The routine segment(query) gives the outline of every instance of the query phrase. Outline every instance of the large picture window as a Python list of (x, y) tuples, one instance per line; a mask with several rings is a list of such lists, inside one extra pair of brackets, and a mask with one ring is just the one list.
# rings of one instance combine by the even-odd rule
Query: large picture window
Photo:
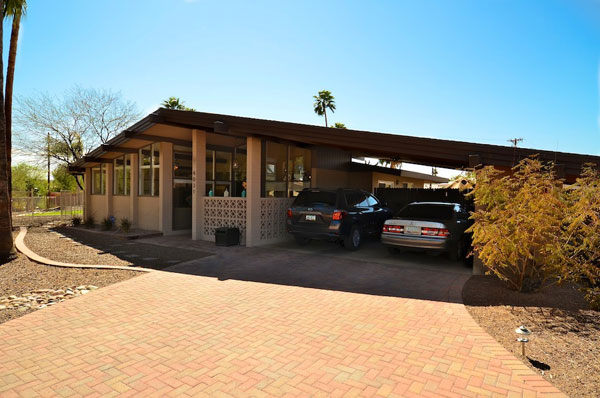
[(131, 164), (131, 156), (128, 154), (114, 159), (114, 195), (130, 195)]
[(98, 166), (91, 168), (92, 185), (91, 183), (92, 189), (92, 194), (97, 195), (105, 195), (106, 175), (106, 167), (103, 163)]
[(159, 165), (160, 158), (159, 147), (159, 143), (154, 143), (154, 144), (141, 148), (139, 154), (139, 196), (159, 196)]
[(264, 184), (263, 197), (295, 197), (302, 189), (310, 187), (311, 149), (267, 141), (264, 147), (264, 167), (263, 180)]
[(206, 161), (206, 196), (234, 196), (241, 197), (245, 196), (246, 168), (246, 163), (247, 159), (246, 152), (246, 145), (242, 145), (235, 147), (217, 147), (207, 146)]

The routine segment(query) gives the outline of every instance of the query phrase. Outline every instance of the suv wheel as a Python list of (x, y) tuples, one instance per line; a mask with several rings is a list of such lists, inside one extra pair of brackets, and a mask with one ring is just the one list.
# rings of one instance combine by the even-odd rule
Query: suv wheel
[(361, 243), (361, 233), (360, 229), (358, 225), (353, 225), (350, 230), (349, 234), (344, 238), (344, 246), (347, 250), (354, 251), (358, 249)]

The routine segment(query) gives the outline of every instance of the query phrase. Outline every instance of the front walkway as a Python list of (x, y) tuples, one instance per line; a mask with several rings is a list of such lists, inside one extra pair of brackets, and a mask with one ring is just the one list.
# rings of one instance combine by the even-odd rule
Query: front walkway
[[(556, 397), (563, 396), (545, 380), (504, 349), (475, 323), (461, 303), (384, 295), (368, 291), (303, 287), (304, 283), (293, 284), (293, 278), (267, 283), (245, 280), (233, 271), (231, 262), (245, 263), (253, 259), (240, 256), (222, 257), (217, 255), (171, 268), (172, 272), (156, 271), (99, 290), (56, 306), (38, 311), (0, 326), (0, 396), (162, 396), (250, 397), (273, 396), (330, 397), (340, 396), (433, 397)], [(393, 271), (388, 270), (386, 287), (396, 283), (399, 292), (410, 291), (400, 285), (436, 284), (429, 271), (405, 270), (390, 281)], [(451, 283), (455, 292), (448, 296), (452, 302), (467, 276), (442, 274), (439, 285)], [(332, 257), (325, 262), (329, 271), (345, 264), (347, 273), (357, 269), (353, 261), (341, 260), (338, 265)], [(271, 249), (262, 255), (262, 262), (280, 259), (282, 255)], [(228, 269), (226, 278), (214, 277), (208, 272), (218, 266)], [(310, 266), (310, 257), (299, 258), (286, 266)], [(256, 253), (260, 251), (239, 248), (231, 252)], [(351, 274), (346, 276), (342, 286), (348, 286)], [(358, 283), (363, 280), (366, 274), (357, 276)]]

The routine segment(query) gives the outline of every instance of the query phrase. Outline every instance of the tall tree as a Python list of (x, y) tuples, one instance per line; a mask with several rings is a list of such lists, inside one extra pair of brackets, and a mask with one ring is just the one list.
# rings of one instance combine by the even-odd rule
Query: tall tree
[(314, 96), (313, 97), (315, 101), (313, 105), (314, 107), (314, 112), (320, 116), (324, 116), (325, 120), (325, 126), (328, 127), (327, 116), (327, 109), (330, 109), (333, 114), (336, 109), (334, 98), (330, 91), (326, 90), (321, 90), (323, 91), (319, 91), (318, 95)]
[[(106, 142), (139, 119), (140, 115), (134, 103), (123, 100), (120, 93), (107, 90), (87, 89), (75, 87), (65, 93), (64, 98), (52, 97), (46, 94), (23, 98), (17, 97), (15, 112), (15, 129), (17, 138), (16, 143), (23, 152), (35, 155), (45, 160), (48, 155), (60, 165), (68, 166), (79, 159), (90, 150)], [(77, 184), (81, 187), (81, 182), (77, 179)]]
[[(4, 101), (4, 92), (0, 89), (0, 263), (4, 263), (14, 256), (14, 251), (12, 231), (12, 221), (10, 207), (9, 174), (6, 132), (6, 127)], [(4, 87), (3, 50), (3, 24), (0, 24), (0, 87)], [(0, 0), (0, 4), (3, 10), (5, 9), (5, 0)]]
[(168, 99), (163, 101), (161, 105), (164, 108), (169, 109), (180, 110), (191, 111), (195, 111), (195, 109), (193, 108), (189, 108), (185, 106), (185, 102), (180, 100), (180, 98), (176, 97), (169, 97)]
[(6, 131), (6, 145), (8, 174), (9, 192), (12, 191), (11, 186), (12, 182), (11, 175), (12, 170), (11, 166), (12, 162), (12, 106), (14, 75), (21, 17), (26, 14), (27, 4), (26, 0), (5, 0), (3, 7), (3, 15), (5, 19), (12, 18), (12, 26), (8, 59), (5, 94), (5, 109)]

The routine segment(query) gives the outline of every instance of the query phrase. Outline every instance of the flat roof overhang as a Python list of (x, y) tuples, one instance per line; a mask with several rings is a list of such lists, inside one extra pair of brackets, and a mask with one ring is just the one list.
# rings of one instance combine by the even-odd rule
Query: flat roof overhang
[[(295, 123), (200, 112), (173, 110), (161, 108), (149, 115), (72, 165), (70, 170), (75, 173), (103, 158), (126, 142), (132, 140), (140, 140), (140, 147), (158, 138), (145, 135), (144, 131), (155, 125), (159, 124), (242, 137), (252, 136), (319, 146), (333, 147), (351, 152), (355, 156), (385, 157), (402, 161), (440, 167), (460, 169), (470, 168), (480, 165), (490, 165), (505, 169), (512, 167), (518, 160), (537, 154), (541, 160), (555, 163), (557, 167), (557, 174), (571, 183), (579, 175), (584, 164), (589, 162), (600, 166), (600, 157), (597, 156), (494, 145), (384, 133), (346, 129), (339, 129)], [(167, 137), (161, 137), (159, 141), (175, 141)]]

